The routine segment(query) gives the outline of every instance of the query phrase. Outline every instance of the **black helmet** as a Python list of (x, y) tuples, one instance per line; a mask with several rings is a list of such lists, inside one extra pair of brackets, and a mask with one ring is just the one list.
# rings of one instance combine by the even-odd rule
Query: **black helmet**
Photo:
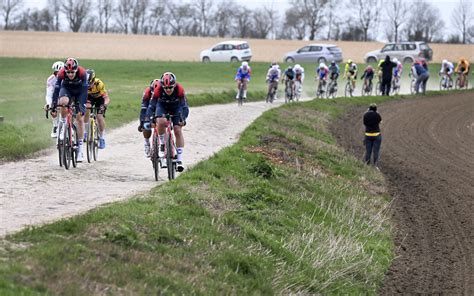
[(96, 76), (95, 73), (96, 72), (92, 69), (88, 69), (86, 70), (88, 79), (89, 86), (94, 80)]

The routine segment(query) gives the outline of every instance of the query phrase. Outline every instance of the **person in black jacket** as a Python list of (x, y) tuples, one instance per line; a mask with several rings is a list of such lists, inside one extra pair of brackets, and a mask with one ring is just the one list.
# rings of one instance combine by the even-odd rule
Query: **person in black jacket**
[(390, 92), (390, 89), (392, 80), (392, 76), (393, 70), (397, 65), (396, 63), (390, 61), (390, 56), (387, 55), (384, 61), (380, 66), (381, 68), (382, 74), (381, 91), (382, 95), (384, 95), (388, 96)]
[(377, 111), (377, 105), (374, 103), (369, 106), (368, 111), (363, 115), (363, 120), (365, 127), (365, 136), (364, 143), (366, 148), (365, 159), (365, 163), (369, 165), (371, 161), (371, 157), (373, 153), (373, 164), (378, 170), (379, 153), (382, 140), (381, 132), (379, 124), (381, 123), (382, 119), (380, 115)]

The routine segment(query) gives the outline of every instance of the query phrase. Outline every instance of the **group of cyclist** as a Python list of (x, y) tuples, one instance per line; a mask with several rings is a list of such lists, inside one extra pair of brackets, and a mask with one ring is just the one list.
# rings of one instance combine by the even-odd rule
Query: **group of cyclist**
[[(76, 115), (77, 137), (77, 162), (83, 162), (83, 145), (84, 141), (87, 137), (88, 124), (91, 109), (96, 109), (99, 129), (99, 149), (105, 149), (105, 121), (104, 116), (110, 100), (104, 84), (100, 79), (96, 77), (94, 70), (81, 67), (75, 58), (68, 58), (65, 62), (57, 61), (52, 66), (53, 73), (48, 78), (46, 84), (45, 110), (50, 111), (52, 116), (52, 126), (51, 137), (54, 138), (58, 137), (58, 127), (65, 123), (68, 111), (74, 105)], [(61, 116), (58, 116), (57, 107), (60, 107), (59, 112)]]
[(438, 75), (445, 75), (448, 79), (442, 83), (446, 84), (442, 86), (445, 88), (453, 88), (453, 74), (457, 72), (460, 76), (459, 84), (459, 88), (463, 88), (466, 84), (468, 76), (470, 69), (470, 64), (468, 60), (463, 57), (461, 57), (458, 63), (455, 68), (453, 63), (445, 59), (442, 61), (441, 68)]

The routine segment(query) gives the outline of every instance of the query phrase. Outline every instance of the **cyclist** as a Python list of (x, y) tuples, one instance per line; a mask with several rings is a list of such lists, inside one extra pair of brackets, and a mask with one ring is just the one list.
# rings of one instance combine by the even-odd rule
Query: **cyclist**
[(316, 70), (317, 74), (317, 79), (319, 80), (318, 91), (320, 90), (322, 91), (326, 84), (329, 74), (329, 70), (325, 63), (320, 63), (318, 69)]
[(236, 74), (235, 79), (237, 82), (237, 92), (236, 99), (238, 99), (239, 95), (239, 91), (242, 83), (245, 81), (247, 82), (244, 86), (243, 94), (243, 98), (246, 99), (247, 91), (247, 85), (250, 80), (251, 72), (251, 68), (248, 64), (248, 62), (244, 61), (238, 69)]
[[(48, 110), (49, 107), (52, 107), (52, 98), (54, 91), (55, 86), (57, 79), (57, 75), (59, 71), (63, 68), (64, 64), (64, 63), (60, 61), (56, 61), (52, 66), (53, 73), (48, 77), (46, 84), (46, 94), (45, 99), (46, 103), (44, 107), (45, 110)], [(56, 112), (52, 113), (51, 114), (52, 118), (52, 122), (53, 128), (52, 126), (51, 137), (56, 139), (57, 135), (57, 131), (58, 121), (59, 119)]]
[(288, 88), (291, 87), (294, 94), (295, 88), (294, 87), (295, 72), (292, 66), (289, 66), (285, 71), (283, 76), (281, 80), (281, 83), (285, 83), (285, 93), (287, 93)]
[[(439, 74), (440, 75), (446, 75), (448, 78), (449, 83), (449, 87), (452, 87), (452, 75), (454, 72), (454, 67), (453, 63), (449, 62), (449, 61), (445, 59), (442, 61), (441, 68)], [(447, 87), (446, 85), (445, 87)]]
[(150, 100), (153, 94), (154, 89), (160, 85), (160, 79), (155, 79), (151, 81), (149, 86), (145, 88), (142, 97), (141, 108), (139, 116), (140, 124), (138, 128), (138, 132), (142, 132), (144, 139), (144, 151), (146, 157), (150, 157), (150, 142), (149, 140), (151, 136), (151, 129), (145, 129), (144, 126), (146, 115)]
[[(105, 149), (105, 120), (104, 118), (107, 107), (110, 103), (110, 99), (106, 90), (105, 85), (100, 79), (96, 77), (94, 69), (87, 69), (88, 77), (88, 82), (89, 86), (88, 91), (88, 95), (86, 103), (86, 107), (89, 108), (93, 107), (97, 109), (97, 119), (99, 130), (99, 149)], [(85, 140), (87, 137), (87, 133), (89, 126), (89, 122), (90, 110), (86, 108), (86, 112), (84, 120), (85, 126)]]
[(300, 64), (296, 64), (294, 67), (295, 75), (295, 79), (299, 82), (298, 89), (296, 90), (300, 95), (302, 91), (302, 87), (304, 80), (305, 75), (304, 74), (304, 69)]
[(395, 68), (393, 70), (393, 78), (395, 82), (393, 85), (393, 88), (398, 87), (399, 87), (399, 83), (403, 70), (403, 66), (401, 62), (396, 58), (395, 57), (392, 61), (396, 64)]
[(332, 61), (329, 67), (329, 75), (330, 79), (336, 83), (337, 86), (337, 80), (339, 76), (340, 71), (339, 67), (336, 63), (335, 61)]
[(456, 73), (460, 74), (460, 88), (463, 88), (464, 86), (465, 79), (466, 79), (469, 73), (470, 69), (470, 65), (466, 58), (460, 58), (455, 70)]
[[(176, 138), (177, 156), (177, 168), (179, 172), (184, 170), (183, 162), (184, 144), (184, 137), (182, 132), (182, 128), (186, 123), (186, 119), (189, 114), (189, 109), (184, 89), (182, 85), (176, 82), (176, 76), (170, 72), (165, 72), (160, 79), (160, 84), (154, 87), (145, 118), (144, 128), (148, 130), (150, 129), (150, 124), (149, 120), (153, 117), (153, 123), (158, 124), (159, 139), (161, 144), (159, 153), (162, 158), (164, 155), (164, 147), (166, 123), (167, 121), (164, 115), (168, 114), (175, 115), (172, 119), (174, 127), (174, 133)], [(177, 116), (181, 114), (181, 118)]]
[(371, 85), (372, 85), (372, 81), (374, 77), (375, 73), (373, 68), (371, 67), (373, 66), (368, 65), (364, 71), (364, 72), (361, 77), (361, 80), (364, 79), (363, 90), (364, 92), (370, 84)]
[(348, 78), (351, 80), (353, 89), (354, 91), (356, 87), (357, 71), (357, 65), (350, 59), (348, 59), (346, 64), (345, 67), (345, 71), (344, 78)]
[(275, 88), (275, 94), (274, 96), (276, 100), (276, 92), (278, 88), (278, 83), (280, 80), (281, 75), (281, 71), (278, 65), (279, 64), (273, 63), (272, 64), (267, 73), (266, 80), (266, 81), (268, 84), (268, 89), (269, 93), (272, 87)]
[(377, 65), (377, 72), (378, 80), (381, 84), (382, 78), (382, 63), (385, 61), (382, 59), (380, 59)]
[[(83, 149), (84, 127), (84, 120), (85, 108), (88, 92), (88, 82), (86, 69), (80, 66), (75, 58), (68, 58), (64, 64), (64, 66), (58, 73), (54, 92), (52, 100), (53, 104), (52, 112), (55, 112), (58, 104), (58, 97), (60, 105), (66, 105), (74, 101), (77, 114), (76, 117), (77, 129), (78, 145), (77, 162), (83, 162)], [(68, 112), (67, 108), (61, 108), (62, 121), (64, 124)]]

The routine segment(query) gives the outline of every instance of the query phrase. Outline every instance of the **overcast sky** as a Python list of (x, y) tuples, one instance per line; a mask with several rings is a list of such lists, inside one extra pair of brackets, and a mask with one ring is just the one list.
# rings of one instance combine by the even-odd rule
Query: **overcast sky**
[[(443, 19), (447, 27), (445, 32), (448, 32), (447, 28), (451, 28), (451, 14), (455, 6), (458, 2), (458, 0), (427, 0), (427, 2), (431, 3), (440, 10)], [(286, 10), (289, 6), (290, 0), (234, 0), (238, 3), (241, 3), (247, 7), (252, 8), (257, 7), (261, 7), (266, 4), (270, 4), (273, 3), (274, 7), (278, 8), (282, 11)], [(25, 7), (44, 8), (48, 0), (23, 0), (25, 4)], [(411, 0), (407, 1), (411, 3)]]

